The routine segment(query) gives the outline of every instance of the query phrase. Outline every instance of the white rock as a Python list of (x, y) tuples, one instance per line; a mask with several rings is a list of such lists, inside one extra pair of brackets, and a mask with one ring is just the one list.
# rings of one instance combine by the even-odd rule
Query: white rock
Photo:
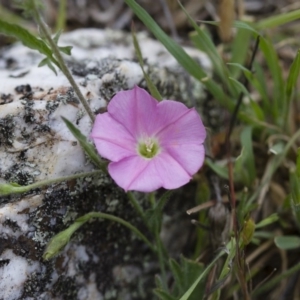
[[(114, 288), (113, 268), (122, 264), (125, 258), (135, 257), (142, 244), (127, 230), (116, 224), (105, 221), (97, 221), (87, 225), (79, 231), (75, 238), (63, 251), (61, 255), (49, 262), (43, 262), (42, 255), (46, 244), (55, 233), (66, 228), (76, 217), (93, 210), (112, 211), (135, 224), (140, 223), (126, 202), (126, 195), (116, 187), (105, 174), (94, 178), (87, 178), (74, 182), (57, 184), (50, 187), (36, 190), (26, 195), (0, 198), (0, 263), (0, 299), (102, 299), (105, 290), (107, 295), (119, 294)], [(57, 77), (50, 69), (37, 67), (43, 56), (18, 44), (2, 51), (0, 61), (0, 183), (13, 182), (25, 185), (42, 180), (60, 177), (94, 169), (93, 165), (88, 161), (79, 144), (66, 127), (61, 118), (62, 115), (75, 124), (88, 137), (92, 125), (67, 80), (58, 69)], [(134, 59), (134, 50), (130, 35), (118, 31), (90, 29), (82, 29), (62, 35), (60, 45), (74, 45), (72, 58), (68, 58), (68, 64), (83, 94), (88, 100), (92, 109), (96, 111), (105, 107), (114, 93), (123, 89), (129, 89), (136, 85), (145, 86), (141, 69)], [(150, 39), (144, 34), (138, 34), (139, 41), (150, 75), (167, 98), (179, 97), (189, 105), (197, 102), (202, 96), (202, 86), (183, 72), (176, 62), (159, 43)], [(204, 54), (189, 49), (209, 72), (211, 67), (210, 62)], [(137, 274), (142, 273), (141, 267), (135, 267)], [(138, 286), (134, 282), (132, 288)]]

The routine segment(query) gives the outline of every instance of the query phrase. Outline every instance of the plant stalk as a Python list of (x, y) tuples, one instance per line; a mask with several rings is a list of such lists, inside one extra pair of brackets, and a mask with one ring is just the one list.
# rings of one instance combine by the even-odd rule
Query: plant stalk
[(46, 25), (42, 19), (37, 9), (35, 3), (34, 6), (34, 16), (41, 30), (48, 42), (50, 47), (52, 50), (59, 64), (59, 67), (70, 83), (84, 108), (93, 122), (94, 122), (95, 118), (94, 114), (91, 109), (87, 101), (81, 92), (79, 88), (69, 70), (66, 65), (58, 47), (54, 41), (53, 40)]

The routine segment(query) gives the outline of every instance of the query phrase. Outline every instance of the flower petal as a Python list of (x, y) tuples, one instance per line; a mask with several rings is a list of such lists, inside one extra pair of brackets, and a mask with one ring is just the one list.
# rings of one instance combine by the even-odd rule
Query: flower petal
[(191, 177), (179, 163), (171, 156), (167, 153), (163, 151), (160, 155), (156, 156), (153, 160), (158, 175), (161, 179), (161, 186), (167, 189), (175, 189), (182, 186), (190, 181)]
[(169, 100), (164, 100), (160, 102), (159, 102), (157, 106), (157, 111), (155, 116), (155, 120), (153, 120), (153, 125), (155, 128), (156, 132), (160, 131), (169, 125), (175, 122), (188, 112), (190, 109), (186, 107), (183, 103), (177, 101)]
[(90, 137), (93, 139), (99, 154), (104, 157), (112, 161), (118, 161), (124, 158), (129, 156), (136, 155), (136, 143), (131, 134), (121, 124), (116, 121), (107, 113), (98, 114), (95, 121)]
[(134, 190), (144, 192), (151, 192), (157, 189), (162, 186), (161, 179), (157, 172), (152, 160), (147, 160), (142, 158), (138, 156), (131, 156), (123, 159), (117, 162), (113, 162), (109, 164), (108, 169), (109, 173), (116, 183), (126, 191), (130, 190)]
[(205, 150), (203, 145), (187, 144), (183, 145), (179, 145), (165, 148), (164, 150), (168, 152), (182, 167), (191, 176), (195, 174), (200, 168), (203, 165), (205, 157)]
[(150, 160), (146, 160), (138, 156), (127, 157), (118, 162), (113, 162), (109, 164), (108, 169), (109, 173), (116, 183), (126, 191), (131, 190), (146, 192), (151, 192), (156, 190), (161, 187), (168, 189), (174, 189), (182, 186), (190, 181), (191, 177), (181, 165), (172, 156), (167, 153), (163, 153)]
[(202, 122), (198, 114), (195, 109), (190, 109), (178, 119), (172, 123), (167, 126), (155, 135), (159, 138), (159, 139), (162, 146), (175, 146), (187, 144), (198, 144), (198, 145), (203, 143), (206, 137), (206, 132)]
[(138, 138), (144, 134), (148, 135), (151, 134), (151, 126), (153, 122), (152, 119), (156, 114), (157, 106), (158, 102), (148, 94), (145, 90), (136, 86), (131, 90), (118, 92), (111, 100), (107, 108), (110, 115), (127, 129), (131, 133), (133, 137)]

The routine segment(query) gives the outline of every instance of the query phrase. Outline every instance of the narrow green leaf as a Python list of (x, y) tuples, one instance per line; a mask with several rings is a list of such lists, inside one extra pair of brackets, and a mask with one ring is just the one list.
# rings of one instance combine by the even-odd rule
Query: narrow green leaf
[(273, 111), (273, 116), (277, 122), (277, 124), (283, 121), (282, 113), (285, 109), (286, 104), (284, 100), (284, 83), (282, 75), (282, 70), (280, 66), (277, 54), (271, 42), (270, 42), (265, 39), (261, 38), (260, 41), (260, 48), (264, 54), (267, 64), (272, 76), (273, 80), (273, 99), (274, 103), (271, 105), (272, 113)]
[(70, 121), (63, 117), (62, 118), (66, 125), (73, 135), (79, 142), (81, 146), (93, 163), (105, 172), (107, 172), (106, 169), (105, 164), (100, 158), (93, 145), (88, 142), (86, 136), (83, 135), (78, 128), (71, 123)]
[(153, 289), (155, 290), (153, 291), (155, 295), (157, 295), (160, 300), (176, 300), (176, 298), (172, 296), (167, 292), (162, 289), (156, 288), (157, 289)]
[[(180, 263), (171, 258), (169, 262), (170, 264), (170, 268), (176, 284), (174, 290), (172, 291), (172, 295), (177, 296), (176, 299), (185, 293), (190, 286), (191, 283), (195, 281), (204, 270), (204, 266), (196, 261), (190, 260), (182, 256), (181, 255)], [(188, 300), (195, 300), (202, 299), (204, 293), (205, 287), (204, 289), (204, 284), (198, 284), (197, 286), (190, 296)]]
[(256, 177), (255, 160), (253, 148), (252, 139), (252, 127), (250, 126), (248, 126), (244, 128), (241, 134), (241, 144), (247, 151), (247, 156), (246, 167), (248, 170), (250, 177), (251, 181), (255, 181), (254, 180)]
[(264, 227), (278, 221), (279, 219), (279, 217), (277, 213), (275, 213), (262, 220), (261, 222), (257, 223), (255, 227), (256, 229)]
[(190, 38), (194, 45), (199, 49), (207, 54), (211, 60), (213, 65), (213, 68), (222, 83), (225, 87), (225, 89), (228, 89), (233, 98), (235, 98), (239, 95), (233, 84), (228, 80), (229, 74), (228, 70), (226, 66), (220, 57), (217, 57), (211, 49), (206, 44), (206, 39), (209, 39), (209, 37), (205, 38), (203, 37), (207, 34), (203, 30), (203, 33), (201, 37), (197, 32), (193, 32), (190, 34)]
[(125, 0), (126, 3), (153, 34), (165, 47), (174, 57), (178, 62), (181, 65), (194, 77), (203, 83), (214, 97), (222, 104), (228, 108), (233, 110), (233, 103), (230, 102), (227, 97), (217, 83), (210, 79), (199, 64), (186, 53), (181, 46), (180, 46), (167, 35), (157, 24), (153, 19), (136, 1), (132, 0)]
[(140, 65), (149, 90), (152, 96), (159, 101), (160, 101), (163, 99), (161, 95), (156, 87), (153, 83), (148, 75), (145, 71), (144, 69), (144, 65), (142, 53), (133, 27), (132, 25), (132, 32), (133, 42), (136, 54)]
[(227, 63), (227, 65), (235, 67), (241, 70), (246, 74), (250, 76), (251, 74), (252, 76), (252, 72), (245, 67), (239, 63), (231, 62), (233, 63)]
[[(237, 63), (243, 65), (245, 64), (247, 56), (249, 50), (250, 40), (252, 36), (252, 33), (248, 30), (239, 28), (235, 37), (232, 43), (232, 51), (231, 49), (232, 54), (231, 59), (230, 61), (233, 63)], [(239, 69), (233, 69), (233, 72), (230, 73), (231, 76), (235, 78), (239, 78), (240, 74), (241, 73)]]
[(251, 186), (255, 179), (256, 178), (255, 161), (253, 150), (252, 141), (252, 127), (250, 126), (246, 126), (241, 133), (241, 144), (243, 148), (242, 149), (241, 155), (237, 158), (235, 163), (234, 166), (234, 170), (235, 178), (242, 183), (247, 186)]
[[(189, 300), (190, 298), (190, 297), (200, 282), (205, 278), (209, 271), (215, 264), (219, 258), (225, 254), (225, 251), (223, 250), (222, 249), (212, 261), (203, 271), (199, 276), (193, 283), (189, 288), (179, 300)], [(232, 240), (227, 245), (226, 247), (229, 248), (229, 252), (230, 252)]]
[(289, 102), (294, 88), (297, 82), (298, 76), (299, 76), (300, 66), (300, 50), (298, 50), (297, 54), (291, 66), (287, 80), (286, 87), (286, 91), (287, 99)]
[(220, 176), (225, 179), (228, 179), (228, 171), (227, 166), (222, 166), (219, 164), (214, 162), (210, 159), (206, 159), (205, 162), (214, 172)]
[[(256, 35), (259, 35), (259, 33), (255, 28), (251, 26), (251, 23), (247, 23), (242, 21), (234, 21), (233, 26), (234, 28), (247, 29), (249, 31), (250, 31)], [(200, 21), (201, 23), (208, 24), (216, 26), (219, 26), (220, 21)]]
[(252, 100), (251, 98), (250, 101), (250, 106), (256, 118), (260, 121), (264, 121), (265, 119), (265, 115), (264, 111), (257, 102)]
[(57, 72), (55, 68), (51, 62), (51, 60), (47, 57), (43, 59), (38, 65), (38, 67), (43, 67), (41, 66), (47, 65), (55, 74), (56, 76), (57, 74)]
[[(290, 187), (291, 191), (290, 204), (291, 209), (296, 222), (299, 228), (300, 228), (300, 179), (297, 175), (297, 170), (295, 171), (291, 171), (290, 174)], [(298, 159), (299, 155), (298, 154), (297, 161), (298, 163), (299, 157)]]
[(300, 148), (297, 149), (297, 153), (296, 168), (296, 174), (299, 180), (300, 180)]
[(300, 248), (300, 237), (296, 236), (277, 236), (279, 237), (275, 237), (274, 241), (277, 247), (284, 250), (288, 250)]
[(163, 195), (157, 202), (154, 208), (148, 209), (145, 213), (145, 218), (146, 216), (148, 226), (151, 228), (152, 232), (160, 232), (161, 228), (162, 217), (163, 209), (170, 197), (173, 192), (172, 190), (168, 190), (170, 191), (166, 191)]
[(36, 50), (45, 55), (55, 64), (58, 66), (57, 62), (54, 58), (51, 49), (47, 46), (45, 42), (37, 38), (24, 28), (20, 26), (15, 24), (11, 24), (2, 20), (0, 20), (0, 33), (4, 34), (5, 35), (12, 36), (16, 38), (22, 42), (23, 44), (29, 48)]
[(71, 51), (73, 47), (74, 46), (66, 46), (62, 47), (58, 47), (60, 51), (68, 55), (71, 55)]
[(48, 64), (49, 59), (47, 57), (43, 59), (38, 65), (38, 67), (41, 67)]
[(253, 24), (252, 23), (248, 23), (241, 21), (234, 21), (234, 27), (236, 28), (245, 29), (255, 34), (255, 38), (258, 35), (260, 35), (258, 31), (255, 29)]
[(180, 264), (174, 259), (170, 259), (169, 263), (172, 274), (176, 283), (176, 288), (178, 291), (178, 292), (180, 295), (184, 293), (186, 291), (183, 289), (184, 283), (184, 279), (182, 276), (182, 272)]
[(281, 13), (274, 16), (268, 18), (264, 18), (256, 24), (256, 27), (258, 30), (270, 28), (277, 27), (293, 21), (296, 20), (300, 19), (300, 9), (292, 11), (285, 13)]
[(53, 41), (56, 43), (54, 44), (58, 44), (58, 41), (61, 35), (62, 31), (60, 28), (56, 33), (53, 38)]
[(178, 2), (181, 8), (194, 28), (196, 32), (190, 35), (191, 39), (198, 48), (209, 56), (217, 73), (220, 77), (222, 79), (225, 81), (228, 76), (226, 76), (226, 67), (215, 46), (208, 34), (202, 29), (197, 25), (197, 24), (191, 17), (183, 6), (180, 2), (181, 1)]
[[(266, 281), (256, 289), (253, 292), (251, 296), (255, 299), (260, 299), (261, 297), (262, 296), (258, 297), (258, 295), (265, 294), (266, 294), (266, 290), (267, 291), (278, 285), (282, 283), (284, 279), (290, 277), (295, 273), (297, 273), (300, 269), (300, 263), (297, 263), (289, 269), (283, 272), (279, 272), (279, 273), (277, 276), (273, 277), (269, 280)], [(264, 296), (262, 297), (264, 298), (266, 297)]]
[[(269, 100), (265, 90), (261, 82), (254, 76), (258, 75), (256, 73), (254, 74), (249, 70), (242, 65), (237, 63), (227, 63), (227, 65), (232, 66), (241, 70), (244, 74), (247, 79), (255, 88), (260, 94), (262, 98), (267, 104), (268, 107), (269, 105)], [(252, 100), (250, 95), (247, 91), (246, 96), (247, 94), (250, 100), (250, 105), (255, 115), (258, 120), (263, 121), (265, 120), (265, 115), (264, 110), (260, 107), (258, 103)], [(242, 87), (239, 89), (245, 93), (246, 88)]]
[(228, 78), (232, 81), (239, 91), (240, 92), (241, 92), (245, 95), (250, 96), (250, 95), (248, 91), (244, 85), (240, 82), (234, 78), (232, 77), (230, 77)]

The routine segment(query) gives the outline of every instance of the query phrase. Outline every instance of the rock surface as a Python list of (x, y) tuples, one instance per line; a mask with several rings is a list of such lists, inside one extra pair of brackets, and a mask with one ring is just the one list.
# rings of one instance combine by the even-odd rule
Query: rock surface
[[(66, 228), (76, 218), (91, 211), (107, 212), (121, 217), (143, 230), (143, 226), (128, 202), (125, 193), (114, 184), (105, 174), (52, 185), (45, 188), (38, 188), (20, 196), (0, 196), (0, 299), (6, 300), (29, 299), (151, 299), (150, 293), (153, 286), (153, 275), (158, 269), (148, 248), (127, 229), (116, 223), (98, 220), (85, 225), (81, 228), (60, 255), (49, 261), (43, 261), (42, 255), (48, 241), (55, 234)], [(17, 44), (3, 50), (0, 54), (0, 183), (15, 182), (21, 185), (27, 185), (37, 181), (69, 175), (79, 172), (94, 170), (94, 166), (89, 162), (78, 143), (61, 120), (62, 115), (75, 124), (87, 137), (91, 128), (91, 123), (65, 77), (59, 71), (57, 76), (49, 69), (36, 67), (42, 58), (38, 53)], [(60, 45), (73, 45), (72, 57), (67, 59), (69, 67), (94, 112), (100, 112), (104, 109), (114, 93), (123, 89), (130, 89), (136, 84), (145, 88), (142, 72), (134, 57), (134, 50), (130, 35), (117, 31), (88, 29), (71, 32), (61, 36)], [(150, 39), (144, 34), (139, 34), (138, 38), (145, 59), (148, 72), (164, 97), (168, 99), (179, 99), (189, 106), (201, 107), (201, 100), (204, 96), (202, 86), (189, 77), (159, 43)], [(192, 49), (188, 49), (203, 67), (210, 71), (210, 63), (206, 56)]]

